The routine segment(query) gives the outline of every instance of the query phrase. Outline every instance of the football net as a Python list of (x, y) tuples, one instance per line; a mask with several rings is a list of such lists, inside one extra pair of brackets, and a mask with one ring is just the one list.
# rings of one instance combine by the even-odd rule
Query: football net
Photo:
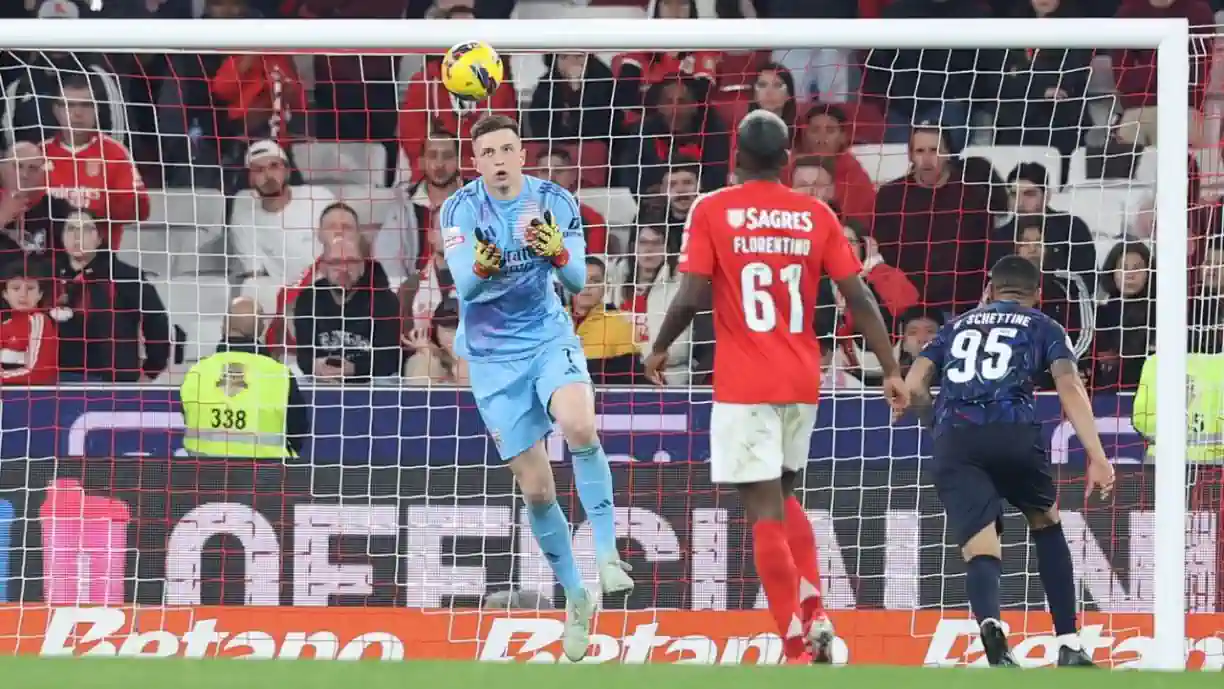
[[(59, 119), (83, 108), (73, 86), (85, 79), (96, 124), (146, 174), (149, 214), (126, 224), (113, 257), (143, 271), (171, 325), (170, 343), (137, 343), (147, 363), (156, 344), (172, 345), (154, 383), (4, 391), (0, 499), (0, 649), (11, 652), (376, 657), (557, 658), (562, 599), (448, 348), (455, 309), (438, 251), (437, 203), (471, 173), (470, 124), (485, 111), (515, 115), (525, 131), (527, 168), (573, 190), (584, 207), (592, 287), (570, 300), (597, 383), (602, 439), (615, 467), (618, 530), (638, 587), (631, 597), (605, 601), (592, 654), (597, 660), (736, 662), (778, 658), (764, 604), (752, 565), (750, 533), (734, 496), (709, 484), (709, 335), (695, 328), (673, 353), (672, 386), (655, 390), (611, 361), (646, 349), (676, 288), (675, 261), (685, 214), (696, 195), (728, 184), (738, 119), (757, 106), (777, 110), (795, 129), (795, 157), (785, 181), (834, 205), (850, 233), (903, 360), (911, 360), (941, 321), (982, 301), (991, 260), (1015, 251), (1042, 265), (1044, 310), (1069, 328), (1110, 455), (1119, 463), (1119, 493), (1109, 504), (1082, 500), (1083, 451), (1051, 394), (1039, 398), (1084, 609), (1082, 642), (1103, 664), (1176, 665), (1154, 628), (1192, 639), (1194, 664), (1219, 668), (1224, 655), (1209, 629), (1220, 606), (1218, 539), (1219, 471), (1206, 461), (1184, 479), (1175, 460), (1162, 485), (1130, 420), (1142, 363), (1156, 345), (1154, 293), (1161, 294), (1161, 322), (1176, 324), (1187, 292), (1184, 273), (1157, 292), (1153, 256), (1160, 235), (1162, 265), (1178, 274), (1189, 234), (1191, 261), (1215, 267), (1206, 198), (1218, 184), (1218, 74), (1211, 31), (1196, 40), (1189, 80), (1171, 42), (1155, 58), (1159, 32), (1108, 22), (1096, 45), (1042, 23), (977, 23), (982, 40), (920, 45), (889, 21), (856, 43), (816, 25), (836, 48), (787, 49), (800, 34), (769, 23), (702, 24), (714, 51), (650, 23), (609, 22), (616, 42), (599, 32), (515, 31), (478, 24), (431, 23), (427, 48), (355, 52), (363, 38), (324, 21), (304, 39), (276, 21), (254, 54), (208, 23), (167, 25), (165, 44), (101, 45), (69, 26), (23, 42), (5, 81), (7, 157), (26, 164), (20, 144), (63, 137)], [(984, 663), (967, 611), (962, 562), (948, 540), (926, 462), (930, 446), (912, 420), (894, 426), (875, 389), (881, 372), (855, 335), (835, 289), (812, 306), (828, 355), (825, 398), (801, 492), (818, 537), (825, 600), (840, 631), (839, 656), (852, 662)], [(306, 375), (311, 431), (308, 466), (208, 461), (184, 456), (175, 388), (194, 361), (254, 335), (306, 374), (364, 356), (372, 376), (343, 385)], [(1020, 515), (1005, 518), (1003, 602), (1022, 663), (1049, 664), (1058, 651)], [(486, 37), (507, 61), (509, 78), (487, 102), (456, 102), (438, 84), (437, 58), (450, 43)], [(358, 309), (299, 305), (316, 282), (338, 280), (320, 242), (360, 232), (381, 276), (350, 294)], [(548, 443), (587, 581), (595, 582), (594, 558), (560, 439)], [(116, 190), (83, 159), (74, 178), (48, 184), (53, 199), (110, 199)], [(1178, 385), (1160, 384), (1161, 413), (1178, 417)], [(216, 50), (175, 50), (163, 64), (147, 54), (179, 41)], [(356, 218), (319, 218), (333, 202), (346, 203)], [(1179, 593), (1153, 618), (1161, 588)], [(267, 319), (245, 318), (248, 296)], [(369, 46), (390, 35), (371, 29)]]

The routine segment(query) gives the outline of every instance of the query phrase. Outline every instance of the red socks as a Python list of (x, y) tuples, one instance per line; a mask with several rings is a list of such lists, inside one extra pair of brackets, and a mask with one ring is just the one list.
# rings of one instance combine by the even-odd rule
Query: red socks
[(798, 576), (788, 542), (786, 522), (771, 520), (758, 520), (753, 526), (754, 556), (756, 569), (766, 595), (770, 612), (774, 618), (783, 641), (784, 655), (788, 658), (800, 657), (806, 650), (803, 636), (804, 628), (800, 617)]
[(811, 524), (804, 509), (796, 497), (792, 496), (786, 500), (784, 508), (786, 535), (799, 580), (798, 591), (802, 621), (806, 624), (824, 614), (821, 596), (821, 582), (817, 546)]

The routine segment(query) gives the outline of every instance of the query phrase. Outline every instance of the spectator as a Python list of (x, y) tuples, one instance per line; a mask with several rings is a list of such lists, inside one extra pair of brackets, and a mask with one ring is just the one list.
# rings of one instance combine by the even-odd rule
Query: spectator
[[(90, 102), (98, 104), (97, 115), (98, 129), (113, 136), (125, 136), (129, 131), (122, 91), (115, 72), (105, 54), (94, 52), (71, 53), (55, 51), (31, 51), (0, 72), (7, 101), (0, 100), (3, 115), (4, 145), (8, 146), (20, 140), (38, 144), (52, 137), (59, 126), (52, 110), (57, 101), (53, 96), (61, 92), (61, 84), (66, 80), (80, 79), (90, 87)], [(80, 18), (80, 6), (67, 0), (45, 0), (38, 5), (37, 18), (45, 20), (61, 19), (74, 20)]]
[[(615, 263), (609, 275), (607, 292), (611, 295), (609, 301), (634, 322), (635, 338), (639, 351), (647, 352), (658, 333), (670, 302), (675, 296), (679, 286), (679, 275), (676, 268), (678, 255), (666, 253), (666, 226), (656, 214), (640, 219), (629, 248), (629, 255)], [(695, 383), (696, 372), (709, 370), (703, 363), (712, 349), (713, 337), (705, 332), (710, 326), (706, 317), (701, 317), (678, 339), (669, 351), (669, 362), (666, 376), (669, 384), (680, 385)]]
[(705, 104), (704, 96), (694, 79), (676, 76), (651, 88), (647, 98), (649, 116), (643, 124), (641, 137), (628, 137), (619, 141), (621, 151), (613, 151), (615, 185), (629, 187), (640, 195), (660, 183), (665, 175), (667, 162), (678, 156), (701, 161), (701, 190), (707, 191), (721, 187), (726, 183), (730, 156), (730, 141), (728, 129), (714, 109)]
[(587, 277), (584, 289), (574, 296), (572, 302), (572, 317), (587, 360), (587, 366), (595, 384), (630, 384), (637, 381), (642, 372), (642, 364), (639, 350), (635, 342), (635, 330), (633, 322), (623, 314), (605, 304), (606, 282), (606, 270), (604, 261), (589, 255), (586, 260), (587, 268)]
[(1014, 238), (1020, 224), (1032, 221), (1042, 224), (1045, 249), (1045, 270), (1074, 272), (1080, 275), (1088, 285), (1095, 281), (1097, 264), (1096, 247), (1091, 230), (1081, 218), (1050, 208), (1048, 204), (1048, 177), (1046, 169), (1038, 163), (1022, 163), (1015, 168), (1007, 179), (1013, 217), (996, 232), (997, 246), (1006, 246), (1007, 238)]
[(447, 384), (465, 386), (469, 384), (468, 364), (454, 351), (458, 324), (458, 307), (456, 299), (449, 298), (442, 301), (432, 314), (431, 326), (423, 330), (414, 330), (403, 338), (403, 345), (414, 353), (405, 364), (405, 382), (411, 385)]
[[(885, 324), (891, 330), (895, 330), (895, 316), (919, 304), (918, 290), (903, 272), (885, 262), (874, 239), (866, 234), (865, 229), (851, 220), (843, 225), (843, 233), (863, 266), (862, 277), (874, 296)], [(834, 305), (836, 312), (833, 335), (840, 355), (834, 358), (840, 368), (876, 377), (882, 372), (860, 337), (842, 296), (832, 280), (824, 278), (821, 283), (817, 306)]]
[(1206, 242), (1202, 251), (1202, 260), (1198, 267), (1195, 287), (1190, 298), (1188, 319), (1189, 331), (1189, 344), (1193, 351), (1224, 352), (1224, 243), (1220, 236), (1213, 236)]
[[(908, 141), (912, 125), (921, 122), (937, 124), (947, 132), (948, 153), (959, 153), (966, 143), (971, 104), (974, 98), (996, 99), (998, 72), (990, 73), (989, 68), (1001, 62), (994, 50), (952, 50), (927, 48), (902, 50), (878, 49), (869, 51), (865, 84), (866, 91), (887, 97), (887, 120), (886, 141), (896, 143)], [(985, 8), (975, 0), (897, 0), (884, 9), (882, 17), (890, 19), (922, 18), (931, 20), (986, 17)], [(985, 70), (979, 68), (979, 64), (987, 66)]]
[(806, 156), (796, 160), (792, 167), (791, 180), (791, 185), (794, 190), (816, 199), (829, 203), (834, 203), (835, 191), (832, 161), (828, 158), (816, 156)]
[(911, 171), (907, 176), (883, 185), (878, 192), (871, 235), (877, 242), (884, 262), (903, 271), (918, 288), (922, 304), (952, 312), (976, 306), (986, 281), (987, 263), (987, 244), (991, 223), (987, 193), (979, 187), (965, 185), (948, 161), (949, 150), (944, 134), (929, 122), (913, 130), (909, 145)]
[(397, 376), (401, 371), (402, 353), (399, 343), (399, 304), (388, 284), (378, 284), (377, 262), (370, 258), (369, 246), (357, 233), (332, 236), (325, 245), (320, 264), (322, 276), (300, 294), (295, 303), (293, 320), (296, 340), (296, 358), (299, 368), (317, 381), (327, 383), (350, 383), (367, 381), (372, 377)]
[(59, 362), (62, 379), (129, 383), (154, 380), (164, 372), (169, 362), (171, 340), (168, 316), (156, 289), (145, 281), (139, 269), (117, 259), (105, 245), (96, 221), (88, 211), (78, 210), (71, 213), (63, 224), (64, 252), (57, 257), (56, 276), (61, 288), (51, 314), (59, 323)]
[[(315, 82), (313, 93), (315, 108), (312, 113), (315, 135), (321, 138), (351, 141), (390, 141), (395, 137), (397, 93), (397, 69), (401, 57), (384, 54), (329, 54), (325, 51), (317, 51), (313, 57)], [(287, 18), (366, 19), (399, 20), (404, 14), (407, 0), (282, 0), (280, 14)]]
[(625, 104), (615, 102), (612, 70), (593, 54), (581, 53), (546, 54), (543, 59), (548, 72), (540, 81), (533, 92), (526, 117), (531, 137), (555, 142), (569, 140), (600, 141), (609, 142), (612, 137), (624, 133)]
[[(225, 122), (219, 129), (235, 132), (244, 140), (263, 139), (285, 142), (290, 131), (305, 133), (306, 96), (292, 56), (279, 54), (253, 54), (247, 53), (225, 57), (209, 80), (210, 91)], [(327, 90), (316, 89), (316, 94)]]
[[(640, 124), (643, 117), (643, 107), (649, 110), (648, 93), (652, 87), (678, 75), (694, 79), (699, 82), (696, 86), (700, 101), (704, 102), (717, 81), (723, 56), (719, 51), (667, 52), (651, 52), (643, 51), (618, 54), (612, 61), (612, 68), (616, 81), (616, 96), (614, 102), (629, 108), (626, 113), (626, 124), (632, 126)], [(654, 4), (652, 17), (658, 19), (694, 19), (699, 17), (696, 0), (665, 0)]]
[(217, 353), (229, 351), (242, 352), (267, 356), (280, 360), (281, 351), (268, 348), (263, 341), (266, 326), (262, 310), (256, 299), (248, 296), (240, 296), (232, 300), (224, 321), (221, 338), (216, 349)]
[(1019, 223), (1015, 243), (1015, 253), (1036, 265), (1042, 272), (1042, 277), (1039, 309), (1064, 327), (1074, 345), (1073, 350), (1079, 358), (1087, 351), (1095, 330), (1095, 317), (1093, 291), (1079, 275), (1051, 267), (1049, 263), (1051, 253), (1044, 235), (1043, 225), (1040, 218), (1027, 218)]
[(66, 201), (55, 199), (46, 193), (45, 159), (41, 149), (32, 143), (22, 141), (13, 145), (0, 161), (0, 265), (12, 257), (19, 257), (31, 254), (42, 254), (62, 246), (62, 238), (56, 233), (63, 219), (67, 218), (72, 209)]
[[(549, 149), (541, 149), (533, 162), (536, 174), (555, 183), (576, 195), (578, 190), (579, 172), (572, 155), (567, 148), (561, 146)], [(588, 254), (614, 253), (620, 246), (612, 247), (608, 244), (613, 238), (608, 236), (606, 219), (588, 204), (579, 201), (579, 211), (582, 219)]]
[[(983, 190), (988, 197), (988, 208), (993, 217), (996, 227), (1009, 220), (1012, 209), (1011, 199), (1006, 185), (989, 159), (979, 156), (970, 156), (962, 159), (959, 166), (961, 179), (964, 184)], [(1009, 236), (1008, 244), (1010, 249), (1011, 240)]]
[[(1066, 161), (1080, 144), (1081, 134), (1089, 123), (1085, 98), (1091, 73), (1092, 49), (1011, 49), (997, 53), (1001, 58), (999, 100), (995, 114), (994, 144), (1014, 146), (1049, 146), (1057, 149)], [(1074, 0), (1022, 0), (1018, 7), (1017, 16), (1024, 18), (1055, 18), (1081, 16)]]
[(832, 169), (836, 193), (846, 217), (867, 223), (871, 222), (876, 195), (876, 187), (857, 158), (849, 149), (850, 137), (847, 128), (848, 118), (842, 109), (832, 105), (816, 104), (808, 110), (797, 136), (796, 155), (802, 157), (813, 155), (833, 158)]
[(673, 160), (664, 178), (664, 189), (668, 223), (667, 255), (679, 255), (683, 231), (691, 208), (697, 197), (700, 187), (701, 166), (695, 160), (680, 158)]
[[(462, 147), (460, 161), (471, 161), (473, 156), (470, 133), (472, 125), (482, 116), (489, 113), (514, 116), (518, 106), (513, 85), (506, 79), (489, 98), (478, 103), (461, 100), (450, 94), (441, 84), (441, 57), (428, 56), (423, 69), (412, 76), (405, 92), (399, 115), (398, 132), (401, 152), (410, 160), (414, 179), (421, 175), (420, 159), (415, 157), (423, 148), (424, 142), (440, 131), (448, 132), (459, 137)], [(470, 8), (455, 7), (448, 11), (446, 18), (456, 17), (465, 11), (470, 14)]]
[(46, 312), (45, 297), (50, 295), (51, 269), (43, 260), (25, 261), (10, 261), (0, 267), (0, 280), (3, 284), (4, 315), (0, 325), (0, 385), (52, 385), (58, 381), (58, 342), (55, 324)]
[(1135, 389), (1138, 385), (1144, 361), (1155, 349), (1156, 302), (1154, 296), (1153, 266), (1151, 250), (1142, 242), (1118, 242), (1106, 257), (1100, 280), (1100, 288), (1107, 300), (1097, 307), (1092, 382), (1094, 389)]
[(336, 198), (328, 189), (321, 187), (293, 187), (288, 182), (288, 159), (283, 149), (275, 141), (263, 140), (252, 145), (247, 152), (246, 161), (251, 189), (248, 193), (253, 202), (233, 205), (228, 232), (228, 254), (235, 263), (240, 277), (269, 276), (281, 285), (311, 266), (319, 255), (319, 244), (315, 232), (324, 210), (336, 203)]
[[(276, 317), (269, 328), (267, 336), (269, 344), (292, 344), (294, 340), (292, 329), (294, 305), (301, 291), (308, 288), (318, 280), (322, 262), (317, 260), (301, 273), (297, 281), (286, 286), (278, 292), (276, 303)], [(359, 224), (359, 219), (354, 209), (345, 203), (337, 201), (324, 208), (315, 235), (319, 245), (324, 246), (337, 237), (344, 237), (364, 240)], [(373, 261), (373, 279), (376, 287), (390, 286), (390, 281), (381, 263)], [(289, 331), (284, 329), (289, 323)]]
[[(1217, 143), (1204, 141), (1202, 107), (1210, 70), (1212, 33), (1215, 23), (1211, 4), (1205, 0), (1122, 0), (1115, 17), (1141, 19), (1162, 18), (1187, 19), (1191, 28), (1191, 54), (1189, 140), (1191, 148)], [(1149, 49), (1120, 49), (1113, 52), (1112, 60), (1122, 112), (1115, 135), (1122, 143), (1157, 146), (1157, 129), (1156, 86), (1157, 82), (1156, 51)]]
[(402, 283), (399, 292), (402, 319), (406, 328), (416, 333), (412, 337), (418, 340), (428, 337), (430, 321), (436, 311), (444, 302), (455, 298), (455, 289), (454, 280), (444, 256), (440, 227), (430, 227), (427, 238), (429, 260), (419, 272)]
[(781, 117), (794, 134), (796, 124), (797, 110), (795, 84), (791, 71), (777, 63), (767, 63), (757, 71), (754, 86), (753, 99), (748, 111), (763, 109)]
[(437, 222), (437, 216), (443, 202), (464, 184), (460, 176), (459, 141), (450, 133), (438, 132), (423, 143), (420, 160), (422, 179), (409, 187), (401, 186), (397, 191), (398, 204), (393, 205), (375, 238), (374, 247), (374, 258), (388, 269), (388, 276), (399, 281), (415, 274), (429, 262), (430, 254), (421, 248), (426, 247), (425, 235)]
[(59, 127), (57, 138), (44, 142), (47, 176), (47, 189), (50, 196), (68, 201), (74, 207), (89, 211), (92, 216), (108, 223), (103, 234), (104, 247), (117, 249), (120, 245), (124, 224), (147, 219), (151, 208), (148, 193), (131, 155), (124, 145), (99, 130), (90, 84), (82, 77), (68, 75), (63, 78), (60, 94), (61, 98), (52, 108)]
[(914, 306), (901, 313), (897, 319), (900, 338), (897, 344), (897, 357), (903, 371), (907, 371), (922, 350), (936, 335), (941, 327), (946, 323), (946, 318), (941, 310), (918, 306)]
[[(839, 175), (838, 166), (851, 164), (842, 156), (803, 156), (796, 159), (791, 172), (792, 188), (806, 194), (837, 206), (842, 218), (869, 223), (874, 213), (876, 193), (873, 184), (850, 184), (846, 174)], [(857, 166), (857, 160), (852, 165)]]

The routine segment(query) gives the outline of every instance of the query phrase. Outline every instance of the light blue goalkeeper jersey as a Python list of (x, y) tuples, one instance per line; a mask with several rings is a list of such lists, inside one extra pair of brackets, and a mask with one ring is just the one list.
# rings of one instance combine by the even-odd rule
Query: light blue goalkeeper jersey
[[(579, 207), (570, 192), (551, 182), (526, 175), (521, 194), (514, 200), (502, 201), (490, 196), (482, 178), (468, 183), (443, 203), (441, 221), (446, 260), (453, 276), (460, 303), (460, 319), (456, 342), (457, 353), (472, 362), (518, 359), (545, 346), (580, 346), (570, 317), (554, 287), (554, 273), (568, 292), (577, 293), (585, 284), (585, 243)], [(542, 219), (545, 210), (551, 211), (570, 255), (568, 264), (558, 270), (547, 260), (534, 255), (524, 244), (524, 234), (532, 219)], [(473, 272), (477, 232), (501, 249), (503, 260), (501, 273), (483, 280)]]

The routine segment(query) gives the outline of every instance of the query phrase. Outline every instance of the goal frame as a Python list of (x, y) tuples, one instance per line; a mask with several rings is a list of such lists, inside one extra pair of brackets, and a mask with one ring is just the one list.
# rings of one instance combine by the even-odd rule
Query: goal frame
[(1155, 250), (1161, 264), (1156, 279), (1160, 326), (1155, 337), (1158, 354), (1156, 400), (1158, 405), (1155, 490), (1154, 646), (1154, 668), (1178, 671), (1185, 668), (1186, 478), (1186, 412), (1187, 278), (1188, 108), (1186, 93), (1190, 83), (1189, 25), (1185, 19), (667, 20), (647, 21), (626, 19), (474, 21), (296, 20), (121, 20), (49, 21), (25, 19), (0, 22), (0, 47), (12, 50), (70, 50), (144, 53), (238, 51), (283, 52), (441, 52), (455, 44), (478, 37), (503, 52), (774, 49), (823, 47), (848, 49), (995, 48), (1031, 48), (1154, 49), (1157, 55), (1158, 179)]

